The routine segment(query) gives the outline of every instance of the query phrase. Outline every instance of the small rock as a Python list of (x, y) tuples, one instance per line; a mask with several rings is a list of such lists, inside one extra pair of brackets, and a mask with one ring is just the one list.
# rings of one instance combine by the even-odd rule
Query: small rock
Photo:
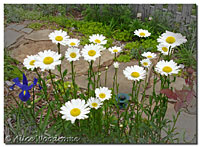
[(16, 30), (19, 31), (26, 27), (26, 25), (22, 25), (20, 24), (15, 26), (12, 28)]
[(18, 39), (24, 35), (20, 33), (13, 30), (6, 29), (4, 35), (4, 44), (5, 46), (4, 47), (6, 48), (15, 43), (17, 40)]
[(17, 24), (15, 22), (14, 24), (11, 24), (5, 28), (9, 29), (13, 29)]
[(5, 81), (5, 84), (9, 87), (13, 85), (13, 83), (9, 81)]
[(32, 32), (32, 33), (25, 37), (27, 39), (33, 40), (34, 41), (49, 40), (50, 40), (48, 36), (52, 31), (53, 33), (53, 30), (50, 30), (46, 29), (44, 30), (40, 30)]
[(25, 28), (20, 31), (23, 31), (25, 33), (29, 34), (30, 33), (34, 30), (30, 28)]

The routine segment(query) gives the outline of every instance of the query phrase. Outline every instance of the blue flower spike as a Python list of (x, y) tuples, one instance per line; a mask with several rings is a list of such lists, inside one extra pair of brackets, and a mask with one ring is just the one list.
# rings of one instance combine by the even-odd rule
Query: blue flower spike
[[(20, 83), (19, 78), (12, 79), (14, 80), (12, 81), (16, 84), (14, 84), (10, 87), (13, 91), (13, 89), (15, 85), (19, 87), (22, 91), (19, 93), (19, 97), (22, 101), (27, 102), (25, 101), (29, 100), (30, 96), (29, 90), (31, 90), (35, 85), (36, 87), (38, 79), (34, 78), (33, 85), (32, 83), (29, 87), (28, 85), (28, 81), (27, 78), (23, 72), (23, 84)], [(41, 88), (41, 87), (38, 83), (40, 90)]]

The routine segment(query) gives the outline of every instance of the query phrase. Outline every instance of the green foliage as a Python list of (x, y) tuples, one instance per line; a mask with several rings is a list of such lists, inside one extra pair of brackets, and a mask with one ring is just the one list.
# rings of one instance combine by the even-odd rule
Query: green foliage
[(187, 67), (193, 67), (191, 68), (196, 69), (197, 67), (197, 27), (196, 22), (193, 22), (189, 25), (188, 25), (183, 35), (185, 35), (187, 39), (187, 42), (183, 44), (179, 47), (178, 46), (176, 50), (175, 48), (175, 52), (174, 56), (176, 57), (176, 62), (179, 64), (183, 64)]
[(15, 65), (18, 64), (18, 61), (17, 61), (9, 56), (8, 51), (7, 52), (5, 48), (4, 53), (4, 80), (11, 80), (17, 77), (19, 77), (20, 81), (22, 78), (22, 71)]
[(78, 31), (85, 35), (99, 34), (103, 34), (105, 36), (109, 37), (111, 35), (110, 28), (107, 26), (103, 25), (103, 23), (97, 22), (92, 22), (80, 21), (80, 22), (76, 24), (77, 30)]
[(178, 29), (179, 31), (179, 26), (180, 24), (175, 21), (174, 17), (176, 16), (169, 12), (162, 12), (159, 10), (158, 10), (154, 12), (152, 16), (152, 20), (150, 21), (146, 20), (145, 23), (151, 31), (152, 34), (161, 33), (165, 32), (166, 30), (171, 31), (172, 31), (172, 32), (177, 30)]
[(34, 22), (36, 23), (32, 23), (27, 26), (29, 28), (33, 28), (31, 29), (37, 30), (42, 29), (40, 28), (44, 25), (42, 23)]
[(83, 36), (82, 38), (81, 36), (80, 45), (84, 45), (83, 46), (90, 43), (89, 41), (89, 37), (87, 37)]
[(106, 38), (107, 42), (104, 46), (106, 48), (108, 48), (112, 46), (113, 41), (114, 40), (110, 38)]
[(177, 51), (174, 56), (178, 57), (177, 58), (176, 60), (175, 58), (176, 63), (181, 64), (183, 64), (187, 67), (193, 67), (191, 68), (196, 69), (197, 67), (197, 58), (194, 50), (190, 49), (188, 49), (186, 45), (182, 45), (181, 47), (177, 48)]
[(82, 12), (84, 16), (84, 19), (88, 21), (96, 21), (101, 22), (109, 26), (113, 29), (115, 28), (118, 29), (126, 29), (127, 27), (127, 26), (132, 18), (132, 14), (130, 8), (129, 9), (128, 5), (122, 5), (114, 4), (112, 5), (106, 4), (102, 5), (86, 5), (86, 7), (85, 11)]
[(67, 27), (65, 28), (72, 27), (74, 22), (73, 20), (68, 18), (64, 16), (51, 16), (53, 15), (50, 16), (47, 18), (44, 19), (48, 19), (49, 22), (54, 22), (62, 27)]
[(117, 56), (117, 61), (122, 62), (129, 62), (131, 60), (131, 56), (129, 55), (125, 55), (121, 54), (118, 58)]
[(23, 9), (21, 5), (16, 5), (18, 4), (13, 5), (9, 4), (10, 5), (6, 4), (5, 7), (4, 11), (5, 15), (5, 19), (8, 23), (13, 22), (18, 22), (22, 21), (26, 19), (31, 20), (37, 20), (41, 18), (42, 17), (42, 13), (39, 11), (31, 11)]
[[(146, 49), (147, 49), (152, 52), (156, 52), (157, 50), (157, 46), (158, 44), (156, 40), (150, 39), (141, 39), (143, 40), (139, 41), (138, 40), (134, 42), (127, 43), (124, 48), (127, 49), (131, 50), (133, 49), (137, 49), (141, 47), (145, 49)], [(146, 50), (144, 50), (146, 51), (148, 50)]]
[(133, 36), (133, 34), (126, 30), (123, 31), (117, 30), (113, 33), (113, 38), (120, 41), (131, 41)]

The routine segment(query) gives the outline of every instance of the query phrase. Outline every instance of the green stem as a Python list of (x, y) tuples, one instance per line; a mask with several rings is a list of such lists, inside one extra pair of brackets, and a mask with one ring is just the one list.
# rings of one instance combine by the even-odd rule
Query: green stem
[(55, 83), (54, 83), (52, 75), (51, 70), (49, 70), (49, 73), (52, 84), (55, 92), (55, 97), (58, 104), (59, 101), (60, 107), (62, 103), (61, 102), (59, 98), (59, 97)]
[(136, 99), (137, 103), (136, 101), (137, 105), (137, 109), (136, 114), (137, 112), (136, 119), (136, 144), (138, 141), (139, 134), (138, 131), (140, 122), (139, 121), (139, 113), (138, 115), (139, 111), (139, 103), (138, 96), (139, 94), (141, 81), (139, 81), (139, 84), (137, 92)]
[[(67, 97), (64, 84), (64, 76), (63, 78), (62, 71), (61, 64), (57, 66), (59, 66), (58, 70), (59, 68), (59, 71), (61, 78), (63, 89), (65, 96)], [(61, 54), (60, 49), (60, 44), (59, 42), (57, 46), (58, 50), (58, 54)]]
[(117, 61), (116, 56), (117, 58), (117, 54), (115, 52), (114, 57), (114, 61)]
[(60, 43), (57, 44), (58, 50), (58, 54), (60, 54)]
[(101, 60), (101, 56), (99, 57), (98, 70), (98, 74), (97, 83), (97, 87), (100, 87), (100, 66)]
[(106, 69), (105, 76), (105, 88), (107, 85), (107, 73), (108, 69)]
[(35, 117), (35, 111), (34, 113), (35, 105), (35, 101), (34, 103), (35, 99), (34, 88), (36, 86), (33, 86), (33, 114)]
[(75, 78), (75, 74), (74, 69), (73, 60), (71, 63), (72, 76), (72, 80), (74, 95), (73, 93), (75, 100), (77, 97), (76, 87)]

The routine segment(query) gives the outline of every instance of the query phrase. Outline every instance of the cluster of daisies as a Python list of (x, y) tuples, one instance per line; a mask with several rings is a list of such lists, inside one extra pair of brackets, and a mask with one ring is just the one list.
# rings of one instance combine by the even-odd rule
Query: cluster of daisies
[[(102, 47), (108, 42), (103, 35), (96, 34), (89, 37), (90, 44), (85, 45), (81, 50), (78, 48), (80, 41), (77, 39), (70, 38), (65, 31), (59, 30), (60, 31), (55, 31), (50, 34), (49, 37), (52, 42), (59, 45), (68, 46), (65, 55), (66, 59), (70, 62), (77, 61), (82, 56), (85, 60), (89, 62), (94, 61), (101, 56), (101, 52), (107, 48)], [(60, 113), (63, 114), (62, 119), (70, 120), (73, 124), (76, 119), (87, 119), (91, 108), (98, 109), (103, 105), (103, 101), (107, 100), (111, 98), (111, 91), (106, 87), (99, 87), (101, 88), (96, 88), (95, 92), (96, 98), (92, 97), (88, 99), (86, 104), (85, 100), (77, 99), (73, 99), (65, 103), (65, 105), (61, 107)], [(32, 70), (36, 68), (40, 67), (42, 71), (47, 70), (51, 70), (55, 69), (55, 66), (61, 64), (61, 55), (56, 52), (49, 50), (45, 50), (44, 52), (40, 52), (36, 55), (32, 56), (28, 56), (24, 61), (24, 66), (28, 69)], [(141, 55), (146, 59), (140, 61), (143, 67), (137, 65), (131, 66), (126, 67), (123, 71), (124, 75), (128, 80), (139, 81), (145, 78), (146, 73), (152, 62), (150, 61), (155, 58), (156, 58), (156, 54), (149, 52), (145, 52)], [(175, 33), (167, 31), (161, 35), (157, 40), (160, 44), (157, 46), (159, 51), (164, 55), (167, 55), (171, 53), (173, 48), (182, 44), (187, 41), (185, 37), (178, 33)], [(173, 74), (177, 74), (179, 70), (180, 66), (177, 65), (173, 60), (167, 61), (161, 60), (156, 64), (155, 70), (162, 75), (166, 75), (167, 76)], [(140, 37), (148, 37), (152, 34), (145, 30), (139, 29), (134, 32), (134, 34)], [(122, 51), (121, 47), (114, 46), (108, 49), (112, 54), (116, 54)], [(114, 61), (114, 67), (119, 69), (119, 63)]]
[[(57, 30), (51, 33), (50, 32), (49, 38), (53, 43), (58, 44), (65, 46), (69, 46), (68, 47), (65, 54), (66, 59), (70, 62), (80, 60), (78, 59), (82, 56), (85, 60), (89, 62), (94, 61), (99, 57), (101, 56), (101, 51), (105, 50), (106, 48), (102, 46), (104, 45), (108, 42), (107, 41), (103, 35), (95, 34), (91, 36), (89, 36), (89, 40), (91, 44), (88, 44), (83, 47), (81, 51), (78, 47), (80, 43), (80, 40), (72, 38), (70, 38), (67, 34), (67, 32), (61, 30)], [(31, 69), (32, 70), (38, 67), (40, 67), (42, 71), (47, 70), (54, 70), (56, 65), (62, 64), (61, 63), (61, 55), (56, 52), (50, 50), (46, 50), (42, 52), (40, 52), (36, 55), (26, 56), (28, 57), (24, 59), (24, 65), (27, 69)], [(122, 50), (121, 47), (120, 47), (115, 46), (108, 49), (111, 53), (118, 53)]]
[[(159, 43), (158, 47), (157, 45), (158, 51), (159, 51), (164, 55), (168, 55), (172, 53), (172, 52), (175, 47), (180, 45), (186, 42), (187, 40), (186, 38), (179, 33), (175, 33), (167, 31), (161, 35), (157, 40)], [(141, 55), (146, 58), (140, 61), (143, 67), (137, 66), (139, 65), (129, 66), (124, 69), (123, 72), (125, 76), (128, 80), (138, 81), (145, 78), (146, 72), (147, 71), (143, 68), (149, 68), (152, 62), (150, 60), (156, 58), (156, 54), (149, 52), (145, 52)], [(179, 70), (181, 67), (182, 66), (178, 66), (173, 60), (168, 61), (162, 60), (156, 64), (155, 70), (160, 74), (166, 76), (174, 74), (178, 74)], [(134, 32), (138, 37), (147, 37), (151, 35), (151, 33), (150, 33), (146, 30), (139, 29)]]
[(101, 107), (103, 105), (103, 101), (108, 100), (112, 97), (111, 90), (110, 90), (106, 87), (99, 87), (101, 88), (96, 88), (95, 91), (96, 98), (92, 97), (87, 100), (87, 104), (85, 101), (86, 100), (77, 99), (73, 99), (70, 101), (66, 102), (64, 106), (61, 107), (61, 111), (60, 112), (63, 116), (62, 115), (62, 119), (69, 120), (72, 122), (70, 123), (74, 123), (76, 119), (87, 119), (91, 108), (97, 109)]

